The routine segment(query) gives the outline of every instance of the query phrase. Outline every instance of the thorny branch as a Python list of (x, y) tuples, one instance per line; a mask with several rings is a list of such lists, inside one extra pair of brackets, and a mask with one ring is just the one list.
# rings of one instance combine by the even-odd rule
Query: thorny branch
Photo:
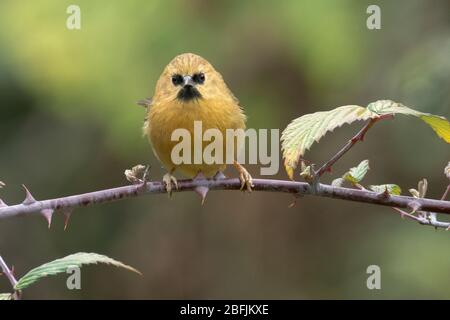
[[(262, 179), (253, 179), (253, 191), (259, 191), (289, 193), (297, 197), (305, 195), (310, 195), (393, 207), (403, 217), (409, 218), (421, 224), (450, 230), (450, 222), (437, 221), (437, 213), (450, 214), (450, 201), (444, 201), (450, 190), (449, 184), (440, 201), (423, 197), (412, 197), (391, 195), (387, 192), (377, 193), (364, 188), (352, 189), (318, 183), (322, 174), (331, 170), (332, 166), (359, 141), (363, 141), (365, 134), (379, 120), (393, 117), (390, 115), (384, 115), (380, 117), (369, 120), (360, 131), (343, 146), (336, 154), (314, 173), (315, 179), (313, 183), (280, 180)], [(24, 186), (26, 197), (22, 204), (8, 205), (0, 199), (0, 219), (17, 216), (41, 214), (47, 221), (50, 228), (53, 213), (58, 210), (65, 215), (65, 229), (74, 208), (83, 207), (95, 204), (110, 202), (144, 195), (166, 193), (166, 187), (162, 181), (147, 181), (148, 167), (145, 171), (144, 180), (138, 179), (134, 181), (136, 172), (144, 168), (143, 166), (137, 166), (125, 172), (126, 178), (134, 184), (125, 186), (65, 197), (39, 201), (34, 198), (28, 189)], [(209, 190), (240, 190), (242, 182), (238, 179), (212, 179), (179, 180), (175, 192), (192, 191), (202, 188)], [(445, 174), (450, 180), (450, 161), (445, 170)], [(410, 213), (400, 209), (410, 209)], [(0, 180), (0, 187), (5, 186)]]
[[(450, 201), (446, 201), (423, 198), (417, 198), (405, 196), (395, 196), (383, 193), (382, 194), (370, 191), (338, 187), (319, 183), (315, 191), (310, 184), (303, 182), (263, 179), (253, 179), (254, 191), (279, 192), (292, 194), (296, 196), (311, 195), (366, 203), (427, 212), (450, 214)], [(0, 219), (5, 218), (24, 215), (43, 215), (47, 220), (50, 226), (51, 218), (54, 211), (59, 210), (65, 214), (67, 223), (68, 218), (74, 208), (109, 202), (151, 194), (159, 194), (167, 192), (165, 186), (161, 181), (153, 181), (142, 184), (136, 184), (65, 197), (40, 201), (36, 200), (26, 188), (26, 198), (23, 203), (15, 205), (0, 204)], [(198, 187), (206, 187), (212, 190), (239, 190), (241, 186), (240, 179), (220, 179), (182, 180), (178, 181), (178, 188), (174, 192), (192, 191)], [(448, 228), (450, 223), (428, 223), (416, 219), (419, 223), (431, 225), (437, 227)]]
[[(392, 118), (393, 114), (389, 114), (376, 118), (370, 119), (355, 136), (352, 137), (341, 149), (316, 171), (313, 173), (317, 180), (326, 172), (331, 171), (332, 166), (347, 152), (359, 141), (363, 141), (366, 133), (377, 121), (384, 119)], [(406, 217), (419, 223), (419, 224), (432, 226), (436, 228), (445, 228), (446, 230), (450, 230), (450, 223), (446, 222), (438, 221), (436, 217), (436, 212), (425, 211), (420, 203), (421, 202), (413, 201), (408, 206), (412, 211), (409, 213), (394, 206), (392, 208), (400, 214), (402, 218)], [(443, 195), (441, 201), (445, 200), (450, 190), (450, 185), (449, 185)], [(450, 162), (444, 172), (450, 180)], [(368, 190), (359, 185), (360, 190), (368, 191)], [(385, 196), (389, 196), (386, 190)], [(417, 212), (417, 216), (413, 215)]]

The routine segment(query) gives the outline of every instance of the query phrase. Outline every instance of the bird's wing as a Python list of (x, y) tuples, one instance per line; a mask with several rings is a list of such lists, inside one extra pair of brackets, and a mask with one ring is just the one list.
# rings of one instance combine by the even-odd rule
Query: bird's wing
[(152, 98), (145, 98), (147, 99), (142, 99), (138, 101), (137, 100), (137, 104), (146, 108), (146, 112), (144, 120), (144, 123), (143, 132), (145, 136), (149, 123), (148, 120), (148, 111), (151, 106), (152, 102)]
[(147, 98), (145, 99), (144, 99), (137, 101), (138, 106), (139, 105), (147, 108), (151, 106), (152, 102), (152, 98)]

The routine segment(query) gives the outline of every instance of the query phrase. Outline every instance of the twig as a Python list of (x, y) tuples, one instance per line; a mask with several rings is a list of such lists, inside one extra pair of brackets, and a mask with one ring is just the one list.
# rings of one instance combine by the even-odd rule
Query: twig
[[(419, 216), (416, 216), (412, 214), (406, 212), (400, 209), (393, 207), (392, 208), (400, 214), (402, 218), (406, 217), (419, 223), (419, 224), (431, 226), (437, 228), (443, 228), (449, 231), (450, 227), (450, 222), (446, 222), (430, 219), (423, 215)], [(421, 211), (420, 210), (419, 214), (426, 214)]]
[[(395, 207), (391, 208), (400, 214), (402, 218), (406, 217), (419, 223), (420, 224), (425, 225), (432, 226), (436, 228), (443, 228), (449, 231), (450, 227), (450, 222), (444, 222), (436, 220), (436, 214), (430, 214), (426, 212), (422, 211), (416, 211), (420, 209), (420, 205), (417, 201), (410, 202), (409, 208), (413, 210), (412, 214), (405, 211)], [(357, 189), (362, 190), (367, 190), (365, 187), (357, 183), (353, 184)], [(378, 194), (381, 196), (390, 197), (390, 194), (386, 191), (382, 194)], [(417, 212), (419, 216), (413, 214)]]
[(446, 189), (446, 190), (443, 195), (441, 199), (441, 200), (445, 200), (450, 191), (450, 184), (449, 184)]
[(9, 268), (5, 261), (3, 259), (1, 255), (0, 256), (0, 266), (3, 271), (3, 273), (8, 279), (12, 287), (15, 291), (13, 295), (14, 299), (20, 299), (20, 292), (15, 290), (15, 287), (17, 283), (17, 281), (13, 273)]
[(14, 276), (12, 272), (9, 268), (5, 261), (3, 259), (1, 255), (0, 258), (0, 265), (2, 269), (4, 274), (5, 274), (12, 286), (14, 288), (17, 283), (17, 281)]
[(382, 119), (391, 118), (393, 115), (384, 115), (377, 118), (370, 119), (358, 133), (347, 142), (347, 144), (342, 147), (333, 157), (324, 164), (316, 171), (315, 175), (320, 178), (325, 172), (330, 171), (331, 167), (347, 152), (359, 141), (363, 141), (365, 135), (368, 130), (378, 121)]
[[(315, 194), (308, 183), (291, 181), (262, 179), (253, 179), (254, 191), (280, 192), (298, 195), (311, 195), (346, 200), (400, 208), (419, 208), (423, 211), (450, 214), (450, 201), (445, 201), (423, 198), (418, 199), (413, 197), (384, 195), (371, 191), (337, 187), (323, 184), (319, 184)], [(147, 194), (158, 194), (166, 192), (165, 185), (158, 180), (141, 185), (131, 185), (65, 197), (47, 200), (30, 202), (30, 196), (26, 196), (28, 200), (21, 204), (0, 207), (0, 219), (5, 218), (24, 215), (36, 215), (60, 210), (64, 212), (71, 211), (75, 208), (141, 196)], [(193, 191), (196, 187), (203, 186), (207, 187), (211, 190), (239, 190), (241, 186), (240, 179), (223, 179), (219, 180), (209, 179), (202, 180), (178, 180), (178, 188), (173, 192)], [(47, 219), (49, 215), (44, 215)]]

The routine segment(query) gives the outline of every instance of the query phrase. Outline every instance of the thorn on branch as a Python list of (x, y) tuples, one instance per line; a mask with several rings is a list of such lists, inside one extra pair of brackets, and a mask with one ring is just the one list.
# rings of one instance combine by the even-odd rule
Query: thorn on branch
[(66, 231), (66, 229), (67, 229), (70, 218), (73, 211), (71, 208), (66, 208), (68, 209), (64, 209), (63, 214), (65, 218), (64, 223), (64, 231)]
[(209, 188), (205, 186), (198, 186), (194, 188), (194, 190), (199, 196), (201, 200), (201, 205), (204, 205), (204, 203), (206, 199), (207, 193), (208, 195)]
[(33, 204), (37, 202), (35, 198), (32, 195), (25, 185), (22, 185), (23, 189), (24, 188), (26, 195), (25, 200), (21, 203), (24, 205), (29, 205)]
[[(209, 187), (200, 185), (196, 187), (195, 186), (194, 190), (200, 197), (201, 201), (201, 205), (204, 205), (204, 203), (206, 199), (206, 197), (209, 191)], [(206, 177), (200, 172), (193, 178), (193, 181), (199, 182), (206, 181)]]
[(385, 190), (377, 195), (380, 199), (387, 199), (391, 196), (387, 187), (385, 187)]
[(5, 207), (9, 206), (4, 202), (2, 201), (4, 200), (0, 199), (0, 208)]
[(41, 215), (45, 218), (48, 224), (48, 228), (50, 229), (52, 220), (53, 212), (54, 214), (54, 209), (44, 209), (40, 211)]

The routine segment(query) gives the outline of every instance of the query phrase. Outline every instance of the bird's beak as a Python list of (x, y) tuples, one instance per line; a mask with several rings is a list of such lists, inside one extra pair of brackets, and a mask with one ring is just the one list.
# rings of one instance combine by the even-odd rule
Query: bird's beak
[(189, 86), (193, 87), (195, 86), (195, 82), (193, 80), (191, 76), (187, 75), (183, 77), (184, 82), (183, 83), (183, 87)]
[(198, 99), (202, 97), (202, 96), (198, 90), (197, 90), (195, 81), (194, 80), (191, 76), (187, 75), (186, 74), (183, 78), (182, 88), (178, 91), (177, 98), (182, 101), (186, 102), (191, 100), (194, 99)]

